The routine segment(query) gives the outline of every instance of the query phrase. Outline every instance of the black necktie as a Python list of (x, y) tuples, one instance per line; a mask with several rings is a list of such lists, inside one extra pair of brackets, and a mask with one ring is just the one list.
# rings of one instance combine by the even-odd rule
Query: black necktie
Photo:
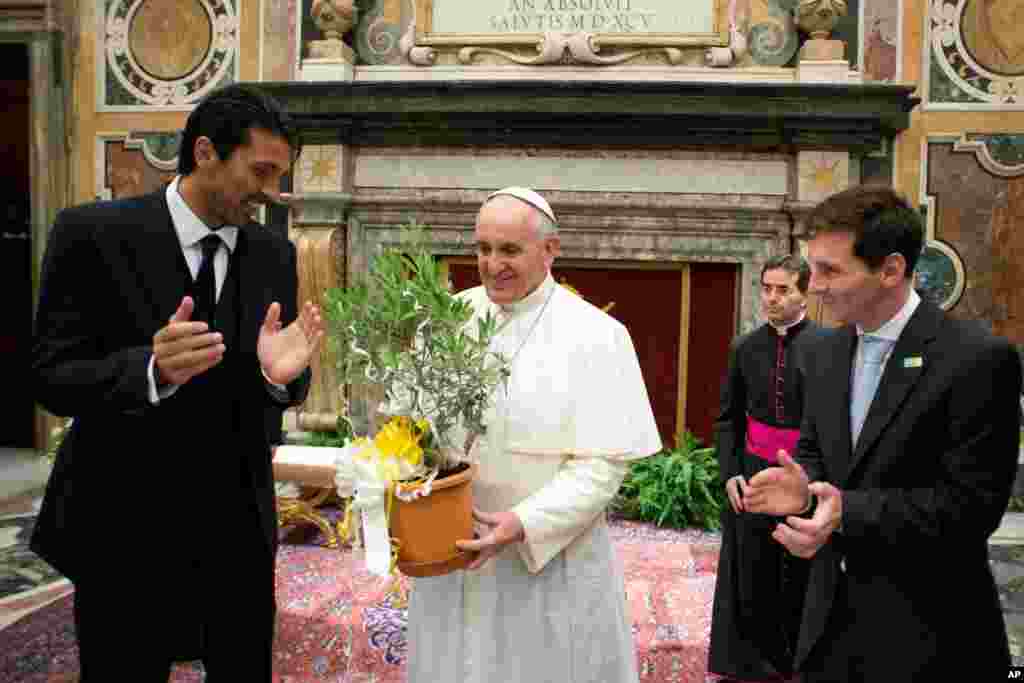
[(193, 320), (206, 322), (212, 325), (216, 303), (216, 289), (214, 263), (216, 253), (221, 244), (221, 238), (212, 232), (201, 240), (203, 259), (195, 283), (195, 307)]

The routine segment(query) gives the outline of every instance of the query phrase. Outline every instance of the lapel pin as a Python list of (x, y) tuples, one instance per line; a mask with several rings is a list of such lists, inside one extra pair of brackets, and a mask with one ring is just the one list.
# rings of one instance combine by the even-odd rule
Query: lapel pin
[(903, 364), (903, 368), (919, 368), (923, 366), (923, 358), (920, 356), (916, 356), (914, 357), (908, 357), (904, 359)]

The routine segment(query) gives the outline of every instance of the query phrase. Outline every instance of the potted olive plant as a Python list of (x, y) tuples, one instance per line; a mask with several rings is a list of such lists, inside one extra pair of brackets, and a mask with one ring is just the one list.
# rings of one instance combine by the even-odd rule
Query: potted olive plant
[[(412, 224), (404, 229), (400, 246), (381, 249), (373, 258), (367, 276), (348, 287), (327, 291), (324, 309), (328, 323), (328, 336), (337, 353), (339, 378), (344, 384), (375, 387), (385, 397), (381, 405), (382, 419), (366, 424), (365, 433), (349, 443), (338, 463), (338, 482), (351, 482), (354, 504), (362, 510), (369, 565), (375, 544), (366, 527), (374, 527), (374, 517), (390, 531), (388, 552), (402, 572), (412, 576), (439, 575), (464, 566), (472, 559), (455, 548), (455, 540), (473, 538), (471, 484), (474, 473), (473, 453), (475, 440), (485, 431), (484, 418), (493, 393), (508, 375), (506, 360), (488, 349), (497, 327), (493, 316), (474, 317), (469, 304), (450, 293), (442, 269), (425, 244), (425, 228)], [(376, 567), (383, 570), (378, 539)]]

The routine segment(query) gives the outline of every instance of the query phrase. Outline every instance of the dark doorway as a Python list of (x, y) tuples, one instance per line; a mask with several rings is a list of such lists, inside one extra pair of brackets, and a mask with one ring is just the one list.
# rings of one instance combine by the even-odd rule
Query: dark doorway
[(714, 445), (714, 422), (719, 411), (721, 385), (727, 371), (730, 344), (736, 332), (737, 282), (740, 268), (735, 264), (713, 263), (693, 263), (690, 270), (690, 315), (688, 356), (686, 425), (707, 446)]
[(19, 43), (0, 43), (0, 100), (5, 104), (0, 110), (0, 157), (4, 162), (0, 167), (0, 279), (0, 291), (5, 292), (5, 301), (10, 308), (0, 329), (0, 376), (11, 378), (4, 418), (0, 422), (0, 447), (33, 448), (33, 403), (28, 370), (32, 332), (32, 278), (30, 194), (30, 149), (29, 58), (27, 45)]

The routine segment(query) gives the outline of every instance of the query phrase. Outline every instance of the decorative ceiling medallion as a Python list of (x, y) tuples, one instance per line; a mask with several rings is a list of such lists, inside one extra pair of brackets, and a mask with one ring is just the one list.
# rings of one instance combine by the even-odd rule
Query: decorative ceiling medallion
[(1020, 28), (1024, 15), (1024, 0), (934, 0), (931, 15), (931, 33), (932, 51), (936, 62), (946, 76), (961, 90), (981, 102), (1012, 105), (1024, 103), (1024, 36)]
[(221, 83), (235, 63), (238, 46), (239, 23), (233, 0), (107, 0), (107, 10), (104, 30), (107, 71), (141, 105), (190, 105)]

